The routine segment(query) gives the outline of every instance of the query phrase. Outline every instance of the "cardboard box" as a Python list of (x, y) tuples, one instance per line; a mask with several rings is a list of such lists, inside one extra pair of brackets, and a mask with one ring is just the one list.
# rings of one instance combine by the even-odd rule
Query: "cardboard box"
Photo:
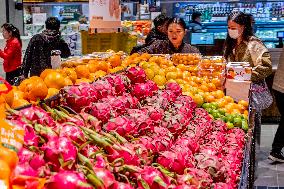
[(252, 68), (248, 62), (229, 62), (226, 67), (227, 72), (226, 74), (228, 79), (234, 79), (240, 81), (249, 81), (251, 80)]
[(227, 79), (225, 85), (226, 90), (226, 94), (227, 96), (231, 96), (235, 101), (244, 100), (249, 101), (250, 90), (251, 86), (251, 81), (242, 81), (231, 79)]

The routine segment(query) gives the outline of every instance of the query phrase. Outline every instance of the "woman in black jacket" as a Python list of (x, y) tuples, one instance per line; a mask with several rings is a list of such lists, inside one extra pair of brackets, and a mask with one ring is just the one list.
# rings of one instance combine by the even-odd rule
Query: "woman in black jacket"
[(41, 72), (48, 68), (51, 68), (51, 50), (61, 50), (61, 58), (66, 58), (71, 55), (70, 50), (67, 43), (62, 39), (60, 31), (59, 32), (60, 26), (60, 21), (55, 17), (50, 17), (45, 21), (46, 29), (41, 34), (37, 34), (32, 37), (26, 50), (22, 66), (22, 70), (24, 77), (33, 76), (40, 76)]
[(185, 53), (199, 53), (199, 50), (195, 47), (191, 46), (191, 45), (184, 42), (183, 39), (185, 35), (186, 31), (186, 25), (183, 19), (179, 18), (171, 18), (168, 23), (167, 27), (168, 35), (168, 39), (166, 40), (158, 40), (154, 42), (149, 46), (145, 47), (138, 51), (138, 53), (143, 54), (141, 53), (158, 54), (164, 54)]

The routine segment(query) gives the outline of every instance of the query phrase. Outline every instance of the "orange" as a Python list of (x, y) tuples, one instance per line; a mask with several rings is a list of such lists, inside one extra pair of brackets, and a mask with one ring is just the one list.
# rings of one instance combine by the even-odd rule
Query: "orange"
[(174, 81), (177, 77), (177, 73), (175, 72), (167, 72), (166, 77), (167, 80), (174, 79)]
[(98, 78), (105, 76), (107, 73), (101, 70), (98, 71), (94, 73), (96, 74), (94, 75), (97, 79)]
[(119, 66), (121, 66), (122, 62), (121, 57), (118, 55), (115, 55), (111, 56), (108, 60), (110, 64), (113, 68)]
[(76, 85), (82, 83), (88, 83), (93, 82), (89, 79), (83, 78), (79, 79), (77, 79), (75, 83)]
[(244, 100), (241, 100), (237, 103), (244, 106), (246, 110), (248, 107), (249, 103), (248, 102)]
[(233, 109), (231, 112), (231, 114), (241, 114), (241, 111), (238, 109)]
[(11, 107), (11, 108), (15, 108), (23, 106), (30, 104), (27, 100), (23, 99), (15, 99), (13, 102), (12, 106)]
[(209, 103), (214, 102), (215, 101), (215, 97), (213, 95), (209, 95), (205, 97), (205, 101)]
[(89, 69), (90, 74), (91, 73), (93, 73), (97, 71), (98, 70), (96, 64), (97, 63), (90, 63), (87, 65)]
[(179, 69), (182, 71), (185, 71), (187, 69), (185, 65), (183, 64), (178, 64), (177, 67)]
[(222, 108), (226, 106), (227, 104), (227, 102), (223, 99), (221, 99), (216, 102), (220, 108)]
[(233, 103), (234, 101), (234, 99), (232, 97), (228, 96), (224, 96), (223, 99), (227, 101), (229, 103)]
[(211, 82), (217, 87), (221, 87), (222, 86), (221, 81), (221, 80), (217, 78), (213, 78)]
[(59, 93), (59, 90), (55, 88), (49, 88), (48, 91), (48, 93), (46, 97), (47, 98), (51, 97)]
[(45, 83), (40, 77), (34, 76), (25, 80), (20, 84), (19, 89), (24, 92), (24, 99), (32, 101), (36, 101), (39, 99), (44, 99), (48, 93), (48, 89)]
[(246, 107), (241, 104), (237, 104), (238, 111), (239, 110), (242, 114), (246, 109)]
[[(216, 90), (216, 86), (212, 83), (208, 83), (207, 86), (210, 92), (211, 91), (215, 91)], [(209, 81), (209, 80), (208, 79), (208, 81)]]
[(243, 115), (245, 115), (245, 117), (248, 117), (249, 112), (246, 110), (243, 112)]
[(73, 84), (73, 83), (71, 79), (69, 77), (65, 77), (64, 82), (64, 86), (74, 85)]
[[(12, 105), (14, 98), (14, 89), (10, 90), (9, 92), (5, 94), (1, 94), (4, 98), (7, 104), (10, 106)], [(0, 84), (0, 91), (7, 91), (8, 89), (5, 84)]]
[(89, 70), (88, 66), (84, 65), (78, 65), (75, 69), (77, 76), (79, 79), (82, 78), (88, 78), (90, 73)]
[(199, 87), (202, 91), (207, 92), (209, 91), (208, 87), (206, 85), (202, 85)]
[(74, 84), (76, 80), (77, 79), (77, 75), (74, 69), (72, 68), (63, 68), (63, 73), (65, 73)]
[(23, 99), (24, 97), (24, 93), (22, 91), (16, 90), (14, 92), (14, 100), (17, 99)]
[(47, 74), (44, 80), (45, 83), (48, 88), (55, 88), (60, 89), (64, 87), (65, 85), (65, 77), (61, 74), (58, 72), (51, 72)]
[(40, 78), (42, 78), (44, 80), (47, 75), (52, 72), (57, 72), (55, 70), (51, 69), (46, 69), (40, 74)]

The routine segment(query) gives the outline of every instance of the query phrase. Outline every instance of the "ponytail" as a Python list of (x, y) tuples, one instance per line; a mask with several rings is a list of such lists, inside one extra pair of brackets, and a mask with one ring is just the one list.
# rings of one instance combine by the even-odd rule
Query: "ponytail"
[(22, 45), (22, 42), (20, 33), (19, 29), (14, 26), (13, 25), (9, 23), (6, 23), (2, 25), (1, 28), (3, 28), (9, 32), (11, 32), (13, 37), (17, 38), (20, 44)]

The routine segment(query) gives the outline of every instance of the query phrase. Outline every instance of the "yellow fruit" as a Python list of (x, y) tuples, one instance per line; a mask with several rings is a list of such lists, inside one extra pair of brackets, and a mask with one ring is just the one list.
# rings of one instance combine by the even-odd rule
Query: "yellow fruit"
[(184, 84), (184, 80), (180, 79), (176, 79), (176, 82), (179, 84)]
[[(14, 98), (14, 89), (11, 90), (7, 93), (6, 94), (2, 94), (2, 95), (4, 98), (7, 104), (10, 106), (12, 105)], [(0, 91), (6, 91), (9, 89), (5, 86), (7, 85), (1, 84), (0, 85)]]
[(196, 104), (197, 102), (198, 107), (201, 107), (203, 105), (204, 101), (203, 97), (201, 95), (197, 94), (193, 96), (193, 100), (194, 100)]
[(96, 74), (94, 75), (97, 79), (98, 78), (105, 76), (107, 73), (101, 70), (98, 71), (94, 73)]
[(153, 80), (158, 86), (162, 86), (165, 85), (165, 84), (167, 81), (165, 77), (160, 75), (156, 75)]
[(227, 101), (229, 103), (233, 103), (234, 101), (234, 99), (232, 97), (228, 96), (224, 96), (223, 99)]
[(177, 83), (176, 80), (172, 79), (171, 79), (166, 82), (168, 83)]
[(148, 79), (152, 80), (155, 76), (155, 74), (153, 70), (149, 68), (148, 68), (144, 70), (146, 71), (145, 72), (146, 74)]
[(55, 88), (60, 89), (64, 87), (66, 83), (65, 80), (64, 76), (58, 72), (51, 72), (47, 74), (44, 80), (45, 83), (48, 88)]
[(82, 78), (88, 78), (90, 73), (89, 69), (87, 65), (78, 65), (75, 69), (77, 76), (79, 79)]
[(241, 100), (237, 103), (244, 106), (246, 110), (248, 107), (249, 103), (248, 102), (244, 100)]
[(91, 81), (91, 80), (84, 78), (80, 78), (82, 79), (77, 79), (75, 83), (75, 84), (86, 83), (90, 83)]
[(165, 73), (163, 69), (159, 69), (158, 73), (157, 74), (165, 77)]
[(168, 72), (166, 75), (166, 79), (168, 80), (173, 79), (173, 80), (177, 79), (177, 73), (175, 72)]

